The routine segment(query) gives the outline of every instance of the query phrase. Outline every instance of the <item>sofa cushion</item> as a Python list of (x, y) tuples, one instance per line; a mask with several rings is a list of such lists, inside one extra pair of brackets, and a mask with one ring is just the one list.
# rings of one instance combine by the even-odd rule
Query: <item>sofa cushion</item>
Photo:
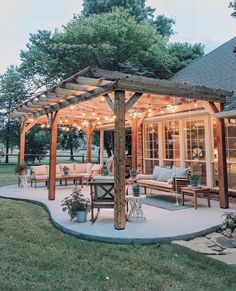
[(62, 171), (61, 173), (61, 166), (60, 165), (56, 165), (56, 175), (61, 175)]
[(153, 179), (155, 180), (159, 180), (160, 175), (162, 167), (158, 166), (154, 166), (153, 173)]
[(60, 164), (61, 170), (62, 175), (64, 171), (63, 172), (63, 167), (67, 167), (69, 170), (69, 174), (73, 174), (74, 172), (74, 163), (69, 163), (65, 164)]
[(143, 185), (144, 184), (148, 186), (149, 185), (151, 186), (155, 186), (165, 188), (171, 189), (172, 188), (172, 184), (169, 184), (166, 182), (154, 180), (141, 180), (140, 183), (140, 185)]
[(78, 173), (85, 173), (86, 171), (86, 164), (84, 163), (85, 164), (81, 164), (75, 163), (74, 166), (75, 172)]
[(158, 180), (158, 181), (162, 181), (167, 182), (170, 178), (171, 180), (172, 174), (173, 172), (171, 168), (168, 168), (162, 167), (160, 173)]
[(102, 172), (103, 166), (102, 164), (94, 164), (92, 168), (93, 175), (100, 174)]
[(177, 177), (186, 178), (188, 175), (189, 169), (187, 168), (182, 168), (173, 166), (172, 173), (172, 177)]
[(93, 164), (91, 163), (87, 163), (86, 166), (86, 171), (87, 173), (91, 173), (92, 172)]
[(45, 165), (41, 165), (39, 166), (35, 166), (31, 167), (32, 172), (35, 176), (42, 175), (48, 175), (48, 173), (47, 166)]
[(114, 182), (114, 176), (94, 176), (92, 180), (93, 183), (105, 183), (110, 182), (108, 183), (113, 182)]

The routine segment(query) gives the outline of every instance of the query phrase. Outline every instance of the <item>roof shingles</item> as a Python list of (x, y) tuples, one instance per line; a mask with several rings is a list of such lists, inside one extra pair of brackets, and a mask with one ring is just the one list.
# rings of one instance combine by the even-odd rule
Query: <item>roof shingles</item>
[(170, 79), (174, 81), (187, 83), (197, 85), (223, 89), (234, 91), (234, 95), (227, 99), (227, 105), (225, 110), (236, 110), (236, 55), (233, 51), (236, 46), (236, 37), (235, 37), (214, 50), (178, 72)]

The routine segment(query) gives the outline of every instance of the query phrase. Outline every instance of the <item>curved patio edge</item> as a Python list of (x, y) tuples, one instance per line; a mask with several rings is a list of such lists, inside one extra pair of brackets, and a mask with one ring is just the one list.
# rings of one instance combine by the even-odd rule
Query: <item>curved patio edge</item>
[(211, 227), (197, 232), (185, 234), (177, 236), (164, 237), (148, 238), (123, 238), (105, 237), (81, 233), (77, 231), (71, 230), (60, 224), (54, 219), (48, 206), (42, 202), (37, 200), (14, 197), (1, 196), (0, 194), (0, 198), (18, 201), (22, 201), (40, 206), (48, 213), (50, 220), (55, 227), (64, 233), (77, 237), (84, 240), (101, 242), (117, 244), (131, 244), (144, 245), (160, 243), (168, 243), (174, 240), (189, 240), (197, 237), (206, 235), (212, 232), (220, 230), (220, 225), (213, 226)]

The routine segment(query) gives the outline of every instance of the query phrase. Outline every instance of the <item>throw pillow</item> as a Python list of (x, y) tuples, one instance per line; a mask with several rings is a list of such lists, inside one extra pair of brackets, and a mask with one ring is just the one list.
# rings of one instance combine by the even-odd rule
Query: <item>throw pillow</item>
[(173, 166), (172, 173), (172, 177), (177, 177), (186, 178), (188, 175), (189, 169), (187, 168), (182, 168)]
[(159, 180), (161, 169), (163, 167), (158, 166), (154, 166), (153, 173), (153, 179), (155, 180)]
[(161, 181), (166, 182), (170, 179), (171, 179), (172, 175), (172, 170), (173, 169), (169, 168), (162, 167), (160, 173), (159, 179), (157, 180)]

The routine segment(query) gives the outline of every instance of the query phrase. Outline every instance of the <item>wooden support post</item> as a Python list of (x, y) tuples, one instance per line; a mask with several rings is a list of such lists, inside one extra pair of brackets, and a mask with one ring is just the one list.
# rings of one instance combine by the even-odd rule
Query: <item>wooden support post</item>
[(103, 164), (104, 162), (104, 130), (100, 130), (100, 164)]
[(124, 229), (126, 221), (125, 214), (126, 203), (125, 196), (125, 91), (116, 90), (115, 93), (115, 97), (114, 108), (116, 118), (115, 121), (115, 128), (114, 133), (115, 137), (114, 152), (115, 152), (114, 159), (114, 197), (115, 195), (114, 204), (114, 225), (115, 229), (120, 230)]
[(20, 164), (24, 164), (25, 162), (24, 156), (25, 154), (25, 144), (26, 134), (33, 126), (36, 122), (34, 121), (29, 122), (31, 123), (26, 123), (26, 121), (25, 121), (21, 123), (20, 140), (20, 145), (19, 158), (18, 163)]
[[(228, 191), (227, 167), (226, 153), (225, 132), (225, 123), (224, 119), (217, 119), (216, 124), (216, 136), (217, 140), (218, 158), (218, 173), (219, 193), (220, 207), (223, 208), (229, 208)], [(222, 103), (221, 106), (220, 111), (222, 111), (224, 107)]]
[(50, 161), (49, 168), (48, 195), (48, 199), (51, 200), (55, 200), (55, 195), (56, 177), (56, 173), (57, 145), (57, 126), (58, 118), (57, 120), (58, 111), (51, 113), (51, 125), (50, 148)]
[(137, 143), (138, 123), (137, 118), (133, 118), (131, 121), (132, 140), (132, 167), (133, 169), (137, 169)]
[(25, 122), (22, 122), (21, 124), (20, 139), (20, 144), (19, 159), (19, 164), (24, 164), (25, 160), (24, 158), (25, 152), (25, 138), (26, 134), (25, 127)]
[(91, 163), (92, 159), (92, 140), (93, 126), (91, 121), (89, 121), (89, 123), (87, 131), (87, 163)]

